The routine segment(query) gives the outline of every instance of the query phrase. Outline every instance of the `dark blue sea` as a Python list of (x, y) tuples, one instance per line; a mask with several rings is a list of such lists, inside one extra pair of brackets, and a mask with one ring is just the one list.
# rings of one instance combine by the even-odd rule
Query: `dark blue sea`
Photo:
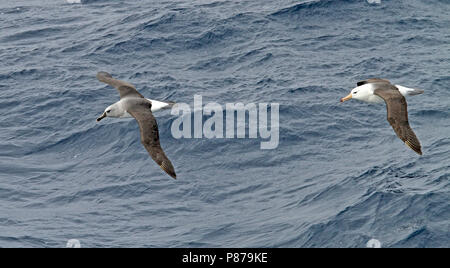
[[(68, 239), (78, 239), (83, 247), (363, 247), (371, 239), (377, 239), (383, 247), (450, 247), (450, 0), (381, 0), (379, 4), (365, 0), (271, 1), (249, 0), (215, 0), (115, 1), (17, 0), (0, 2), (0, 247), (65, 247)], [(260, 150), (260, 139), (174, 138), (171, 134), (172, 123), (178, 118), (167, 109), (154, 114), (158, 121), (161, 144), (177, 171), (177, 180), (172, 179), (153, 162), (140, 142), (139, 128), (135, 120), (107, 118), (100, 122), (95, 120), (107, 106), (119, 100), (118, 91), (96, 80), (97, 71), (107, 71), (115, 77), (133, 83), (145, 97), (193, 105), (194, 95), (202, 95), (204, 103), (279, 103), (279, 146), (272, 150)], [(403, 144), (387, 122), (385, 104), (369, 104), (353, 100), (340, 104), (339, 99), (347, 95), (357, 82), (372, 77), (386, 78), (396, 84), (425, 90), (424, 94), (408, 98), (409, 123), (422, 143), (423, 156), (419, 156)]]

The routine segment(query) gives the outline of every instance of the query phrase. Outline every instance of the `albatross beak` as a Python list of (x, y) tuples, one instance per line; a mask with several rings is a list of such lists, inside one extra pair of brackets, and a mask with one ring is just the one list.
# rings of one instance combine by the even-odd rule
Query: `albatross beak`
[(352, 99), (352, 94), (351, 93), (345, 97), (340, 99), (340, 102), (342, 102)]
[(97, 121), (98, 122), (107, 116), (105, 111), (101, 116), (96, 119)]

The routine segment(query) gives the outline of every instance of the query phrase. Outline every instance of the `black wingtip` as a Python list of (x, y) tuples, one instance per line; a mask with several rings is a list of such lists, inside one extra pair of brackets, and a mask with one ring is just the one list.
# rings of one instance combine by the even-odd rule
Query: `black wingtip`
[(176, 179), (176, 174), (173, 166), (170, 161), (163, 161), (163, 162), (160, 166), (166, 173), (174, 179)]
[(174, 170), (164, 170), (168, 175), (174, 179), (176, 179), (176, 174)]
[(418, 154), (422, 156), (422, 153), (420, 145), (418, 146), (413, 143), (412, 143), (408, 140), (404, 142), (406, 143), (405, 144), (415, 152)]
[(174, 179), (176, 180), (177, 178), (175, 173), (171, 173), (165, 172)]

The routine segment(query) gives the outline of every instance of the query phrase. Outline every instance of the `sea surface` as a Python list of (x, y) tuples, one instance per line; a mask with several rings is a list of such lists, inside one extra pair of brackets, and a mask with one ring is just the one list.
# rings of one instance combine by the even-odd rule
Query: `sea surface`
[[(200, 1), (80, 0), (0, 0), (0, 247), (65, 247), (68, 239), (77, 239), (85, 247), (363, 247), (375, 238), (384, 247), (450, 247), (450, 1), (446, 0), (324, 0), (314, 1), (206, 0)], [(105, 119), (97, 124), (96, 119), (106, 107), (119, 99), (118, 91), (96, 80), (97, 71), (109, 71), (113, 76), (132, 83), (145, 97), (193, 105), (194, 95), (201, 95), (204, 103), (279, 103), (279, 146), (272, 150), (260, 150), (261, 139), (173, 138), (171, 125), (178, 117), (169, 110), (156, 112), (162, 146), (176, 168), (177, 180), (172, 179), (153, 162), (140, 142), (138, 125), (134, 119)], [(359, 81), (373, 77), (387, 78), (396, 84), (425, 90), (424, 94), (408, 98), (409, 120), (423, 147), (423, 156), (417, 155), (398, 139), (386, 119), (385, 105), (366, 104), (355, 100), (339, 103)]]

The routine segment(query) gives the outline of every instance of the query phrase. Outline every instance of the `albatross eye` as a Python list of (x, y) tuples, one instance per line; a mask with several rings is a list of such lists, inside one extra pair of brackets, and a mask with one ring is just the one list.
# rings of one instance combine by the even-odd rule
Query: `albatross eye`
[(105, 112), (109, 113), (112, 112), (110, 111), (112, 110), (109, 110)]

